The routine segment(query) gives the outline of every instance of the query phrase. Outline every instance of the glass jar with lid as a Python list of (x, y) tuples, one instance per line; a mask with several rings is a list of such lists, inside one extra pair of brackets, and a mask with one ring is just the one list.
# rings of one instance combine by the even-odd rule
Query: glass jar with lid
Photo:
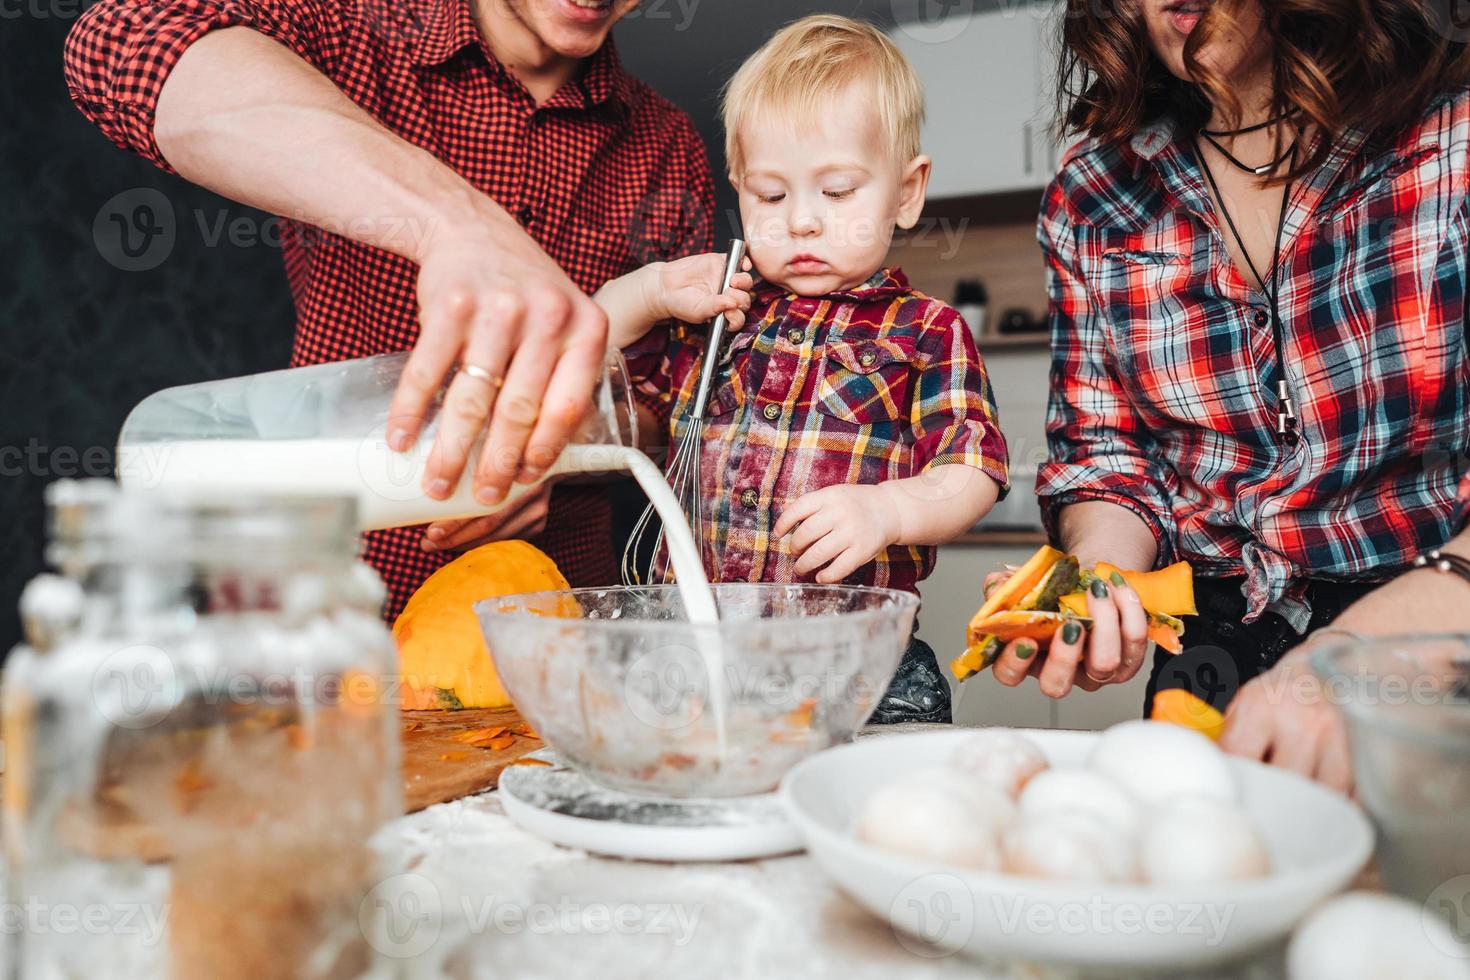
[(124, 975), (229, 978), (358, 976), (369, 962), (357, 907), (373, 882), (374, 861), (368, 838), (402, 810), (392, 640), (378, 616), (383, 587), (356, 557), (356, 517), (351, 499), (281, 497), (217, 500), (125, 492), (107, 481), (62, 482), (50, 487), (50, 562), (59, 572), (30, 582), (20, 600), (27, 641), (12, 652), (3, 672), (4, 826), (11, 909), (25, 918), (11, 934), (10, 972), (25, 977)]

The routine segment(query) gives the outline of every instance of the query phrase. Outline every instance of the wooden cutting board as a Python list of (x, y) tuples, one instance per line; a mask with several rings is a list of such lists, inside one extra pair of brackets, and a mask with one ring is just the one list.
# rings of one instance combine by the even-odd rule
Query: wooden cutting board
[(543, 746), (541, 740), (533, 735), (514, 708), (476, 708), (453, 711), (401, 711), (403, 791), (406, 812), (414, 812), (430, 806), (496, 787), (500, 773), (509, 765)]

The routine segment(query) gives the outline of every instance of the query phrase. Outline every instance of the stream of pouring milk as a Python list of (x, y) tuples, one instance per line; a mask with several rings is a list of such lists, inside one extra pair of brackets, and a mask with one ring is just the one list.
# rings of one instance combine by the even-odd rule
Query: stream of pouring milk
[[(391, 451), (383, 439), (321, 438), (290, 440), (186, 440), (125, 445), (118, 450), (118, 478), (125, 487), (162, 488), (243, 494), (255, 492), (357, 496), (360, 529), (373, 530), (484, 515), (507, 505), (532, 487), (515, 484), (507, 501), (492, 509), (474, 499), (471, 479), (463, 479), (450, 499), (438, 501), (424, 495), (420, 488), (432, 434), (427, 432), (416, 448), (404, 454)], [(641, 451), (620, 446), (574, 444), (567, 447), (549, 472), (563, 474), (625, 470), (640, 484), (663, 523), (669, 559), (689, 622), (698, 626), (718, 623), (716, 604), (684, 511), (658, 466)], [(722, 757), (725, 743), (724, 657), (717, 631), (695, 630), (695, 641), (708, 672), (709, 694)]]

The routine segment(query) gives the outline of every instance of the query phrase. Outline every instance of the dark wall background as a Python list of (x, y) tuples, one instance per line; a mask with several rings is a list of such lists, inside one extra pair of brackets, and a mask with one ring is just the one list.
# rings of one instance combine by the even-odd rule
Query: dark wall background
[[(5, 516), (0, 544), (0, 655), (20, 637), (16, 601), (23, 583), (43, 568), (44, 525), (43, 488), (55, 478), (112, 475), (114, 441), (129, 407), (160, 387), (278, 368), (288, 356), (293, 317), (270, 217), (168, 176), (112, 146), (77, 113), (67, 98), (61, 70), (62, 40), (88, 0), (0, 0), (0, 323), (0, 506)], [(976, 5), (964, 0), (647, 0), (616, 32), (627, 67), (690, 112), (708, 144), (725, 215), (735, 206), (724, 175), (716, 107), (719, 86), (745, 56), (781, 24), (811, 11), (829, 10), (881, 21), (914, 15), (937, 16)]]

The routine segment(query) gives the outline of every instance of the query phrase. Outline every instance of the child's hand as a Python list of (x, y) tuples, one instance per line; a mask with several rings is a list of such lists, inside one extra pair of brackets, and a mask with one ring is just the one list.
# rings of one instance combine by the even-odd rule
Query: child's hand
[[(712, 319), (721, 312), (727, 313), (728, 330), (738, 330), (744, 325), (744, 311), (750, 308), (753, 279), (748, 271), (738, 271), (732, 279), (730, 288), (723, 293), (719, 292), (727, 260), (725, 254), (707, 253), (648, 266), (641, 281), (645, 303), (657, 320), (676, 319), (686, 323), (700, 323)], [(743, 269), (749, 270), (750, 262), (746, 258)]]
[(795, 529), (792, 545), (799, 557), (794, 570), (799, 576), (818, 570), (815, 581), (825, 584), (840, 582), (900, 539), (902, 526), (899, 509), (892, 495), (881, 485), (834, 485), (805, 494), (783, 511), (773, 530), (778, 539)]

